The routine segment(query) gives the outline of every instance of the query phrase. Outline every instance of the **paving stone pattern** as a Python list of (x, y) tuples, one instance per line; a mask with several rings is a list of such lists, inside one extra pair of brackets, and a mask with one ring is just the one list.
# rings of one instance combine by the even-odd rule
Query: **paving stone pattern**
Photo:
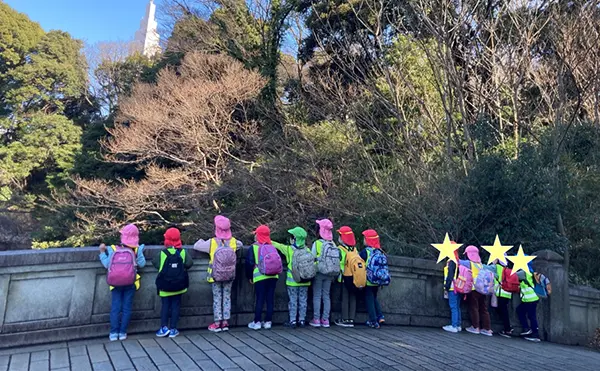
[(110, 342), (105, 338), (0, 350), (0, 371), (41, 370), (101, 371), (108, 370), (208, 370), (282, 370), (291, 371), (310, 370), (343, 371), (372, 369), (383, 370), (530, 370), (600, 369), (600, 353), (585, 348), (564, 346), (548, 343), (532, 343), (519, 339), (490, 338), (466, 333), (450, 334), (434, 329), (384, 326), (380, 331), (359, 327), (352, 329), (333, 328), (327, 329), (300, 329), (292, 330), (276, 327), (270, 330), (253, 331), (246, 328), (237, 328), (225, 333), (215, 334), (205, 331), (188, 331), (173, 339), (157, 338), (150, 334), (132, 336), (124, 342)]

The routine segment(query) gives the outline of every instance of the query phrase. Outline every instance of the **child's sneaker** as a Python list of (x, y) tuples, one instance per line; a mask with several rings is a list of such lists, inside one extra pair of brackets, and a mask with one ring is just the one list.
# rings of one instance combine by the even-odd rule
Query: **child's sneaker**
[(530, 329), (526, 330), (524, 330), (521, 334), (520, 332), (520, 336), (527, 336), (532, 334), (532, 330)]
[(179, 335), (179, 331), (176, 329), (170, 329), (169, 338), (174, 338)]
[(462, 332), (463, 328), (462, 330), (462, 326), (458, 326), (457, 328), (458, 332)]
[(307, 327), (306, 326), (306, 324), (305, 320), (302, 320), (298, 322), (298, 327), (303, 328)]
[(212, 332), (221, 332), (222, 330), (220, 324), (220, 323), (215, 322), (208, 326), (208, 330)]
[(166, 326), (161, 327), (156, 333), (156, 336), (159, 337), (164, 337), (169, 335), (170, 331)]
[(229, 329), (229, 325), (227, 320), (223, 320), (225, 321), (222, 321), (221, 326), (221, 330), (224, 331), (228, 331)]
[(115, 341), (119, 340), (119, 334), (117, 333), (110, 333), (109, 336), (109, 340), (111, 341)]
[(524, 339), (529, 341), (536, 342), (540, 342), (541, 340), (538, 335), (536, 335), (532, 334), (532, 335), (525, 336)]
[(480, 330), (480, 334), (485, 336), (489, 336), (489, 337), (493, 336), (493, 332), (491, 330), (487, 330), (483, 329), (484, 330)]
[(266, 322), (265, 322), (262, 324), (263, 328), (269, 330), (267, 329), (271, 329), (272, 325), (272, 322), (270, 321)]
[(377, 320), (378, 323), (381, 324), (385, 323), (385, 319), (383, 315), (381, 316), (379, 316)]
[(324, 319), (322, 320), (321, 321), (321, 326), (324, 328), (329, 328), (330, 326), (329, 320)]
[(309, 322), (309, 324), (310, 326), (315, 327), (321, 327), (321, 321), (317, 319), (314, 319)]
[(379, 329), (381, 327), (379, 323), (377, 322), (367, 322), (369, 323), (369, 327), (370, 327), (374, 329)]
[(458, 333), (458, 328), (451, 325), (447, 325), (442, 327), (443, 330), (452, 333)]
[(260, 322), (254, 322), (254, 321), (248, 324), (248, 328), (255, 330), (260, 330), (261, 328), (262, 327)]
[(477, 328), (473, 328), (475, 327), (471, 326), (467, 328), (466, 327), (466, 331), (473, 334), (480, 334), (480, 330)]
[(288, 327), (293, 329), (297, 327), (297, 322), (295, 321), (289, 321), (291, 322), (286, 322), (284, 323), (284, 327)]
[(341, 319), (338, 319), (334, 321), (334, 324), (338, 326), (345, 327), (346, 327), (345, 322), (345, 321)]
[(348, 320), (344, 320), (344, 324), (345, 323), (347, 327), (354, 327), (354, 320), (350, 319)]
[(512, 329), (509, 331), (504, 331), (504, 330), (499, 332), (498, 335), (499, 335), (506, 338), (511, 338), (513, 334), (513, 330)]
[(121, 341), (123, 341), (127, 339), (127, 334), (125, 333), (121, 333), (118, 335), (118, 339)]

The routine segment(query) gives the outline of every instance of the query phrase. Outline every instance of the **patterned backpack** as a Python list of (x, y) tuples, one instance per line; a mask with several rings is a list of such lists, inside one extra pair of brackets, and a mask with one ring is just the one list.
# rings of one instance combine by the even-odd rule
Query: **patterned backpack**
[(128, 286), (134, 284), (136, 276), (136, 258), (132, 249), (121, 246), (117, 246), (110, 259), (107, 275), (107, 284), (114, 287)]
[(495, 291), (495, 268), (491, 266), (485, 265), (480, 270), (476, 278), (474, 283), (475, 291), (483, 295), (492, 295)]
[[(235, 280), (237, 257), (234, 248), (224, 245), (222, 240), (217, 240), (218, 245), (213, 256), (212, 273), (212, 277), (215, 282), (227, 282)], [(237, 242), (232, 238), (229, 243), (233, 245)]]
[(335, 276), (339, 275), (340, 271), (340, 252), (338, 248), (330, 241), (322, 241), (321, 254), (318, 259), (318, 271), (322, 274), (328, 276)]
[(386, 286), (390, 284), (391, 278), (388, 265), (387, 256), (379, 249), (371, 249), (371, 253), (369, 258), (367, 262), (367, 266), (366, 270), (368, 282), (380, 286)]
[(461, 294), (467, 294), (473, 291), (473, 282), (472, 271), (467, 267), (458, 263), (458, 273), (457, 277), (453, 280), (453, 287), (455, 292)]
[(260, 244), (258, 251), (258, 261), (257, 265), (260, 273), (264, 275), (274, 275), (278, 274), (282, 272), (282, 263), (281, 258), (278, 253), (276, 249), (273, 245), (269, 244)]
[(295, 282), (299, 283), (303, 283), (308, 282), (313, 279), (316, 275), (317, 271), (315, 263), (315, 258), (309, 250), (305, 248), (294, 248), (294, 251), (292, 255), (292, 276)]

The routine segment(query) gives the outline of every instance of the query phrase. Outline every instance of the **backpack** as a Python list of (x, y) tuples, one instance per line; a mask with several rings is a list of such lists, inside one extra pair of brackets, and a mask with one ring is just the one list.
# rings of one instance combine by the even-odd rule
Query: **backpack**
[[(211, 276), (215, 282), (227, 282), (235, 280), (237, 257), (235, 250), (229, 246), (225, 246), (221, 240), (217, 240), (218, 246), (214, 252), (212, 266), (212, 272)], [(235, 240), (231, 239), (230, 243), (235, 243)]]
[(274, 246), (270, 244), (260, 244), (258, 251), (258, 262), (257, 264), (259, 272), (264, 275), (274, 275), (278, 274), (282, 272), (282, 262), (278, 252)]
[(483, 295), (492, 295), (495, 291), (495, 268), (490, 266), (485, 265), (480, 270), (477, 276), (474, 281), (474, 287), (476, 291)]
[(473, 282), (472, 271), (467, 267), (459, 263), (457, 269), (458, 269), (458, 273), (457, 277), (453, 280), (453, 287), (455, 292), (461, 294), (467, 294), (473, 291)]
[(539, 298), (547, 298), (551, 294), (552, 290), (550, 280), (544, 275), (535, 271), (533, 275), (535, 280), (534, 290), (536, 294)]
[(136, 273), (136, 259), (135, 254), (132, 249), (121, 246), (117, 246), (110, 258), (106, 279), (108, 285), (115, 287), (128, 286), (135, 283)]
[(181, 256), (182, 250), (177, 248), (173, 255), (168, 249), (165, 249), (161, 252), (167, 255), (161, 270), (158, 274), (156, 280), (156, 286), (159, 291), (172, 292), (177, 292), (189, 288), (189, 276), (184, 266), (184, 262)]
[(512, 274), (512, 269), (504, 268), (502, 273), (501, 284), (501, 288), (505, 291), (511, 293), (520, 293), (520, 285), (519, 278), (517, 274)]
[(361, 289), (366, 286), (367, 278), (367, 270), (365, 261), (360, 257), (356, 250), (351, 251), (353, 252), (348, 251), (346, 257), (346, 263), (350, 268), (352, 275), (353, 280), (353, 284), (356, 289)]
[(335, 276), (339, 275), (340, 271), (340, 252), (338, 248), (330, 241), (322, 241), (321, 254), (318, 259), (318, 272), (324, 275), (329, 276)]
[(294, 248), (294, 251), (292, 255), (292, 276), (295, 282), (299, 283), (303, 283), (308, 282), (316, 276), (317, 270), (315, 263), (315, 259), (311, 252), (305, 248)]
[(380, 286), (386, 286), (390, 284), (391, 278), (388, 265), (387, 257), (381, 250), (377, 249), (373, 249), (368, 260), (366, 269), (367, 277), (368, 282)]

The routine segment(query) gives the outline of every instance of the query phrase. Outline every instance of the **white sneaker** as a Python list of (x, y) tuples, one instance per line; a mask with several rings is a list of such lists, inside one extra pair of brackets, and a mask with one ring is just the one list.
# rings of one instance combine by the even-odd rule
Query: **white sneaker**
[(270, 321), (266, 322), (265, 321), (262, 325), (263, 328), (266, 329), (271, 329), (272, 325), (272, 322)]
[(493, 332), (490, 330), (480, 330), (480, 334), (482, 335), (489, 336), (489, 337), (493, 336)]
[(441, 328), (445, 331), (453, 333), (458, 333), (458, 328), (455, 327), (451, 325), (446, 325), (448, 326), (444, 326)]
[(261, 328), (262, 327), (260, 322), (252, 322), (248, 324), (248, 326), (249, 328), (255, 330), (260, 330)]
[(458, 332), (462, 332), (462, 330), (463, 330), (461, 326), (458, 326), (457, 329)]
[(472, 327), (474, 326), (469, 326), (471, 327), (466, 328), (466, 331), (473, 334), (480, 334), (480, 330), (476, 328)]

